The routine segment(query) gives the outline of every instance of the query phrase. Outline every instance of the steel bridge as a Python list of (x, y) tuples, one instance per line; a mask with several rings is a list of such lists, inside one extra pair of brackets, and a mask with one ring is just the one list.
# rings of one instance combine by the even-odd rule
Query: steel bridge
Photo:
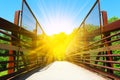
[[(77, 50), (77, 52), (66, 55), (66, 61), (64, 62), (54, 62), (48, 66), (49, 65), (45, 65), (45, 57), (38, 54), (40, 53), (36, 52), (33, 52), (33, 54), (29, 54), (31, 50), (35, 50), (37, 47), (37, 33), (39, 29), (41, 31), (41, 35), (46, 36), (45, 32), (44, 31), (33, 12), (28, 4), (25, 0), (23, 0), (22, 5), (22, 10), (19, 10), (15, 12), (14, 20), (14, 24), (0, 17), (0, 58), (5, 58), (8, 60), (0, 60), (0, 65), (2, 68), (0, 67), (0, 74), (5, 73), (4, 75), (0, 75), (0, 80), (23, 80), (27, 77), (24, 76), (30, 77), (34, 72), (35, 74), (38, 70), (42, 71), (44, 68), (44, 72), (48, 68), (56, 64), (59, 65), (63, 65), (63, 66), (67, 64), (69, 69), (69, 67), (72, 65), (85, 69), (80, 69), (80, 71), (85, 70), (87, 70), (105, 78), (107, 78), (105, 80), (120, 80), (120, 43), (119, 45), (120, 37), (120, 20), (110, 23), (108, 23), (107, 15), (107, 11), (100, 11), (100, 4), (99, 0), (96, 0), (96, 1), (91, 9), (82, 22), (78, 29), (74, 38), (74, 39), (78, 38), (76, 39), (80, 42), (83, 42), (82, 47)], [(28, 18), (28, 22), (30, 23), (34, 22), (34, 24), (30, 25), (32, 24), (27, 24), (26, 19), (27, 19), (27, 15), (31, 16), (30, 22)], [(75, 72), (70, 76), (79, 74), (79, 73)], [(98, 78), (94, 80), (104, 80), (105, 79)], [(86, 79), (88, 80), (93, 80), (95, 79), (95, 75), (92, 79)], [(65, 68), (63, 73), (66, 72), (67, 68)], [(43, 80), (51, 80), (50, 78), (48, 79), (40, 79)], [(95, 21), (97, 22), (92, 22), (93, 19), (97, 20)], [(93, 73), (88, 72), (88, 76), (89, 75)], [(92, 16), (96, 13), (96, 17)], [(52, 74), (56, 74), (58, 73), (54, 73), (54, 69)], [(68, 68), (68, 72), (71, 73), (70, 71)], [(31, 28), (29, 28), (25, 26), (29, 26)], [(62, 76), (62, 72), (59, 77)], [(85, 74), (87, 78), (87, 73), (85, 73)], [(30, 80), (36, 80), (31, 78)], [(40, 76), (39, 74), (39, 77), (37, 76), (38, 79)], [(86, 80), (84, 77), (83, 80)], [(61, 79), (56, 79), (56, 80), (60, 80)], [(81, 32), (85, 32), (81, 34)], [(78, 77), (82, 77), (82, 74), (81, 76)], [(60, 78), (63, 80), (65, 79)], [(67, 77), (71, 77), (69, 76), (67, 76)], [(72, 66), (71, 69), (73, 68)]]

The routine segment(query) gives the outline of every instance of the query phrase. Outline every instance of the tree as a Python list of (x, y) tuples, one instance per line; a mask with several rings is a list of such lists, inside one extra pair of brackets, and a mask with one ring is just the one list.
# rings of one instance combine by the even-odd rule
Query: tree
[(119, 19), (117, 16), (115, 16), (111, 17), (108, 21), (110, 23), (115, 21)]

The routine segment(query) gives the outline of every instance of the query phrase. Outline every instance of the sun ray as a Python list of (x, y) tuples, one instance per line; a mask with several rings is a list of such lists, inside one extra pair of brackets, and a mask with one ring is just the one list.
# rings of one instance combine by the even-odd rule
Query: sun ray
[(64, 32), (68, 34), (70, 34), (70, 31), (71, 33), (73, 29), (79, 26), (84, 14), (85, 13), (82, 13), (86, 11), (87, 14), (86, 4), (87, 6), (90, 3), (94, 2), (94, 0), (93, 1), (91, 0), (82, 1), (78, 0), (65, 0), (67, 1), (59, 0), (52, 0), (54, 1), (48, 0), (41, 0), (39, 1), (38, 1), (37, 5), (38, 7), (38, 11), (40, 12), (36, 13), (40, 15), (38, 16), (37, 16), (40, 23), (43, 28), (47, 34), (47, 35), (51, 35), (61, 33), (59, 32)]

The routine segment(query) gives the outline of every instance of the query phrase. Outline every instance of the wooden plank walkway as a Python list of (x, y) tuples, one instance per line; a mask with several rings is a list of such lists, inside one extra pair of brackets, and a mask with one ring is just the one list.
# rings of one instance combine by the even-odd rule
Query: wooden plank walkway
[(38, 69), (33, 72), (30, 73), (30, 75), (28, 75), (25, 77), (18, 77), (20, 78), (16, 80), (110, 80), (106, 78), (105, 78), (102, 76), (94, 72), (92, 72), (86, 69), (76, 65), (69, 62), (63, 61), (57, 61), (40, 70)]

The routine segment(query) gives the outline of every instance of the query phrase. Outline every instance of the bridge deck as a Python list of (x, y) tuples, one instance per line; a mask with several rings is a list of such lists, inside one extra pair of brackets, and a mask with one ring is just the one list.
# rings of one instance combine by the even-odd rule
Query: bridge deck
[(55, 62), (40, 70), (41, 69), (36, 70), (32, 72), (28, 75), (26, 77), (26, 75), (19, 77), (20, 78), (16, 80), (109, 80), (107, 79), (102, 76), (101, 76), (98, 74), (94, 72), (92, 72), (86, 69), (71, 63), (63, 61), (57, 61)]

